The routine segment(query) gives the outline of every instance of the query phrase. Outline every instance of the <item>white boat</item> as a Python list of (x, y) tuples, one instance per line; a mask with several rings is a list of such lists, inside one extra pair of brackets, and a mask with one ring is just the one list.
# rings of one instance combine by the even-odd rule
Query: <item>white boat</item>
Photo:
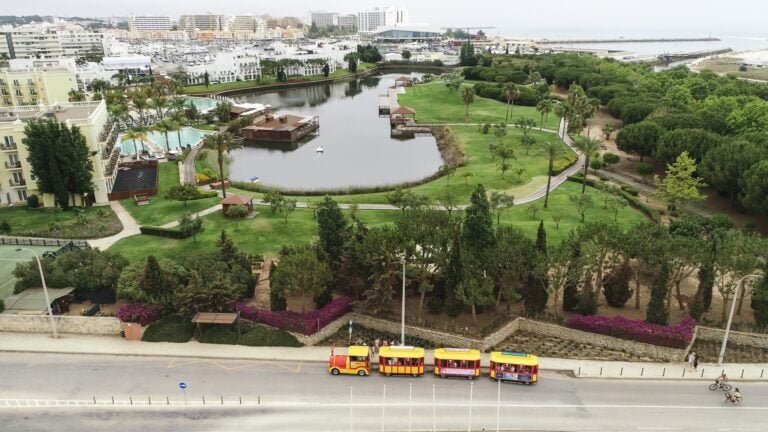
[(261, 179), (257, 176), (253, 176), (248, 179), (250, 183), (258, 183), (260, 180)]
[(320, 146), (316, 148), (316, 152), (318, 153), (322, 153), (324, 152), (324, 148), (321, 146)]

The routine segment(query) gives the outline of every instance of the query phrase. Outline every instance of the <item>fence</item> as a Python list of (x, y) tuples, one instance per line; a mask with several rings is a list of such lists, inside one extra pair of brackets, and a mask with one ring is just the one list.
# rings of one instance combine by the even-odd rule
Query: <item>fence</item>
[(0, 245), (27, 246), (53, 246), (62, 247), (71, 243), (75, 246), (82, 248), (90, 248), (89, 242), (82, 240), (49, 239), (43, 238), (8, 237), (0, 237)]

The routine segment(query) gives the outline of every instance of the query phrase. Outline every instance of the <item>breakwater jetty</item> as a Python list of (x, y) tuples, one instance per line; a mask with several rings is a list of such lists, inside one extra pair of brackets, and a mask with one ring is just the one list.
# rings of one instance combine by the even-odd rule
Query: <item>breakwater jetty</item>
[(625, 38), (603, 39), (568, 39), (552, 40), (544, 39), (535, 41), (536, 44), (547, 45), (560, 44), (558, 45), (573, 44), (586, 44), (609, 43), (664, 43), (687, 42), (717, 42), (721, 39), (713, 37), (702, 37), (700, 38)]
[(700, 58), (724, 54), (732, 52), (732, 49), (728, 48), (723, 48), (725, 49), (698, 51), (685, 53), (675, 53), (661, 54), (654, 58), (644, 59), (639, 60), (639, 62), (655, 65), (666, 65), (677, 62), (699, 59)]

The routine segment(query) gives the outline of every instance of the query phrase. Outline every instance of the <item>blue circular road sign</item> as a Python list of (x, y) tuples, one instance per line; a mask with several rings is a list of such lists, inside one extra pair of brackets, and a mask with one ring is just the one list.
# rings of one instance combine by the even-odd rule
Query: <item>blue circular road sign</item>
[(187, 388), (187, 384), (184, 382), (180, 382), (179, 384), (179, 388), (182, 389), (182, 390)]

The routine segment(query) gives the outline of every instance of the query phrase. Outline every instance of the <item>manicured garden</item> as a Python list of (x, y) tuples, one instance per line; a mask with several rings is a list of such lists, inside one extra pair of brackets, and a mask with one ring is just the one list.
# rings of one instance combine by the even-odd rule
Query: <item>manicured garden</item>
[[(498, 101), (475, 96), (473, 103), (469, 105), (469, 114), (466, 122), (464, 121), (465, 106), (461, 96), (461, 90), (452, 91), (439, 79), (430, 83), (417, 85), (407, 89), (406, 93), (399, 96), (399, 102), (401, 106), (405, 106), (415, 110), (417, 122), (431, 123), (499, 123), (505, 121), (507, 109), (507, 105)], [(512, 106), (512, 115), (509, 122), (512, 125), (522, 118), (534, 119), (538, 127), (541, 115), (535, 108), (526, 106)], [(544, 127), (548, 129), (557, 130), (560, 119), (551, 112), (544, 122)]]
[(66, 211), (59, 208), (41, 208), (31, 209), (26, 206), (0, 208), (0, 224), (6, 221), (10, 230), (6, 233), (14, 236), (31, 237), (43, 237), (69, 239), (87, 239), (104, 237), (119, 233), (122, 229), (122, 224), (109, 206), (105, 206), (81, 208), (72, 208)]
[(221, 199), (214, 197), (188, 201), (186, 207), (182, 202), (168, 199), (164, 196), (171, 187), (179, 184), (179, 170), (177, 162), (164, 162), (158, 164), (159, 171), (158, 180), (158, 194), (150, 197), (150, 204), (140, 206), (131, 198), (121, 201), (121, 205), (132, 215), (140, 225), (146, 225), (157, 226), (178, 220), (186, 212), (195, 213), (217, 205)]

